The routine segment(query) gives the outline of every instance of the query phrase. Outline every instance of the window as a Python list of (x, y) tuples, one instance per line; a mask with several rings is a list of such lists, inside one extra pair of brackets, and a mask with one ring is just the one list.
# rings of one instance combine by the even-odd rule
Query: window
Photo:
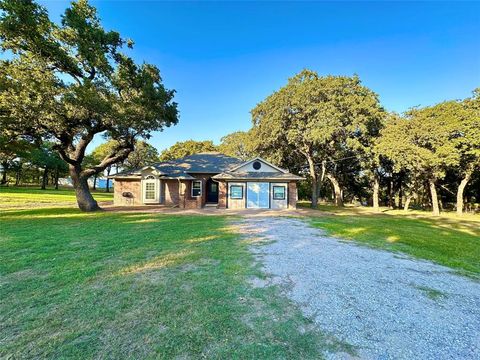
[(155, 200), (156, 196), (155, 191), (155, 183), (151, 183), (151, 182), (145, 184), (145, 199), (148, 200)]
[(259, 170), (261, 167), (261, 163), (259, 161), (255, 161), (253, 164), (253, 168), (256, 170)]
[(286, 187), (284, 186), (273, 186), (273, 199), (276, 200), (285, 200), (286, 191)]
[(241, 185), (231, 185), (230, 188), (230, 198), (233, 199), (243, 199), (243, 186)]
[(192, 197), (197, 197), (201, 196), (202, 190), (202, 181), (200, 180), (194, 180), (192, 183), (192, 192), (191, 190)]
[(155, 180), (155, 177), (153, 175), (149, 175), (144, 179), (149, 180)]

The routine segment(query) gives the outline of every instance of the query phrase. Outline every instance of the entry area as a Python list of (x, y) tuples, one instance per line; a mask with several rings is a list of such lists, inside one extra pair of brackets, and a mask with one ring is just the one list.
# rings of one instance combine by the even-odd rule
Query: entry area
[(217, 204), (218, 202), (219, 195), (218, 190), (218, 183), (214, 181), (211, 178), (207, 180), (206, 185), (206, 202), (208, 203)]

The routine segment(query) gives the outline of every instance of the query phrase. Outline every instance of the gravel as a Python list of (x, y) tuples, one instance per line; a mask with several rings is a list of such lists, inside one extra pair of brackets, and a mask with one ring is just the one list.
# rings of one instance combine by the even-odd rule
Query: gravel
[[(450, 269), (430, 262), (413, 259), (407, 256), (371, 248), (325, 236), (321, 230), (312, 227), (301, 219), (281, 217), (245, 217), (239, 223), (245, 237), (267, 240), (251, 247), (261, 261), (270, 281), (257, 286), (281, 285), (289, 298), (298, 304), (306, 316), (312, 318), (323, 332), (352, 345), (358, 357), (364, 359), (480, 359), (480, 283), (456, 274)], [(341, 359), (350, 358), (344, 353), (338, 354), (325, 352), (325, 357), (329, 359)]]

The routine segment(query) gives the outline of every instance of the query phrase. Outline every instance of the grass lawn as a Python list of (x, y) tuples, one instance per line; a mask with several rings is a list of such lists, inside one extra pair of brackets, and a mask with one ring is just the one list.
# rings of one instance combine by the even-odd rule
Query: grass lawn
[[(42, 190), (38, 187), (6, 187), (2, 186), (0, 189), (0, 209), (34, 207), (55, 207), (76, 206), (76, 198), (73, 190), (69, 188), (61, 188), (57, 190), (53, 188), (47, 188), (46, 190)], [(113, 193), (105, 193), (103, 189), (102, 190), (92, 191), (92, 193), (95, 199), (100, 202), (113, 201)]]
[[(354, 240), (367, 245), (389, 250), (402, 252), (418, 258), (429, 260), (453, 268), (466, 275), (480, 278), (480, 215), (467, 215), (461, 218), (448, 213), (440, 217), (433, 217), (429, 213), (420, 211), (412, 211), (406, 214), (400, 210), (384, 210), (381, 214), (374, 213), (368, 208), (351, 207), (339, 208), (327, 205), (320, 205), (318, 217), (312, 217), (312, 225), (324, 229), (328, 234), (345, 239)], [(306, 202), (302, 206), (307, 206)]]
[(248, 249), (249, 244), (241, 240), (229, 225), (229, 219), (221, 216), (196, 216), (98, 212), (85, 214), (74, 208), (3, 209), (0, 216), (0, 358), (211, 358), (319, 358), (321, 350), (327, 347), (344, 350), (349, 348), (319, 334), (307, 319), (273, 287), (255, 288), (250, 285), (248, 278), (263, 276)]

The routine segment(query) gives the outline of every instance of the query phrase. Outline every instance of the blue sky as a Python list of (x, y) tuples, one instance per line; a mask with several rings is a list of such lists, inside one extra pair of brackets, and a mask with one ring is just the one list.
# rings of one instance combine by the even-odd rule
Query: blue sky
[[(149, 141), (160, 150), (180, 141), (189, 139), (202, 140), (210, 139), (217, 143), (222, 136), (237, 130), (247, 130), (251, 124), (249, 111), (272, 92), (285, 84), (288, 78), (307, 67), (321, 74), (347, 75), (358, 74), (365, 85), (379, 94), (382, 104), (389, 110), (402, 112), (413, 106), (434, 104), (443, 100), (468, 97), (473, 89), (480, 86), (480, 3), (475, 2), (219, 2), (91, 1), (97, 8), (105, 28), (119, 31), (123, 37), (133, 39), (136, 47), (129, 53), (138, 61), (156, 64), (161, 70), (166, 87), (177, 89), (176, 100), (179, 104), (180, 124), (155, 135)], [(68, 3), (60, 1), (42, 1), (56, 21)]]

